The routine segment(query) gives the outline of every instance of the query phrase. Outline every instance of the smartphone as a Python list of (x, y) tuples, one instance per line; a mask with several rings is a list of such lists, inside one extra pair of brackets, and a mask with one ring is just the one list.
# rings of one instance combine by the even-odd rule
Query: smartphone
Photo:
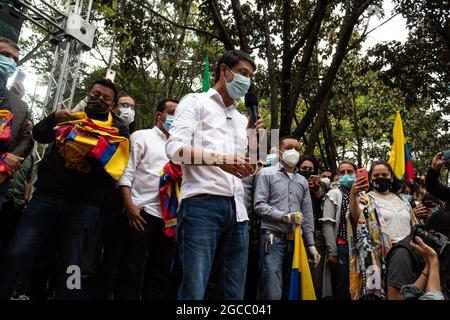
[(364, 177), (368, 183), (369, 180), (368, 176), (368, 172), (366, 168), (359, 168), (358, 170), (357, 168), (357, 173), (356, 178), (359, 179), (360, 177)]
[(446, 161), (450, 159), (450, 150), (449, 150), (445, 152), (444, 152), (443, 156), (443, 160)]

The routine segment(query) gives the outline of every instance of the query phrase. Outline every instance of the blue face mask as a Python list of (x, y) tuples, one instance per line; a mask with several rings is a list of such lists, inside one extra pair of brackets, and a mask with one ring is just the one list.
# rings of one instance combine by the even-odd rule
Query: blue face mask
[(174, 120), (174, 116), (172, 115), (167, 115), (166, 118), (165, 123), (164, 121), (163, 126), (167, 133), (168, 132), (169, 132), (170, 127)]
[(431, 208), (431, 212), (432, 214), (436, 214), (439, 210), (439, 208)]
[(343, 186), (349, 188), (351, 187), (356, 180), (356, 176), (354, 175), (344, 175), (339, 177), (339, 183)]
[(0, 76), (5, 79), (7, 79), (13, 75), (15, 71), (17, 66), (15, 61), (13, 59), (0, 54)]
[(268, 154), (266, 158), (266, 162), (267, 166), (272, 166), (275, 162), (277, 157), (276, 154)]
[(250, 79), (244, 76), (235, 73), (228, 68), (233, 74), (234, 76), (231, 82), (226, 82), (226, 87), (228, 94), (231, 98), (235, 100), (243, 97), (247, 92), (250, 87), (251, 83)]

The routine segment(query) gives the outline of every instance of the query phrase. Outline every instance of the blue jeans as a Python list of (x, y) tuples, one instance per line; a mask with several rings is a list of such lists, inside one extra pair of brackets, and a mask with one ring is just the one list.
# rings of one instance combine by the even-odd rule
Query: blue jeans
[(259, 300), (284, 300), (288, 298), (290, 276), (294, 249), (294, 242), (280, 237), (274, 234), (273, 239), (273, 243), (268, 242), (270, 235), (262, 233), (261, 237), (260, 246), (260, 283)]
[[(41, 246), (54, 228), (59, 228), (60, 234), (58, 273), (56, 287), (56, 298), (66, 300), (83, 298), (83, 289), (85, 280), (83, 274), (85, 263), (84, 255), (89, 244), (91, 236), (97, 222), (99, 211), (98, 205), (93, 203), (80, 203), (50, 196), (42, 195), (35, 195), (26, 209), (18, 225), (14, 236), (9, 245), (4, 257), (0, 262), (0, 299), (9, 299), (12, 295), (21, 272), (26, 263)], [(66, 282), (73, 273), (67, 273), (67, 268), (72, 265), (78, 266), (81, 271), (81, 289), (69, 289)]]
[(198, 300), (203, 299), (214, 258), (219, 259), (218, 266), (217, 298), (226, 300), (233, 299), (243, 299), (244, 293), (248, 254), (248, 222), (236, 222), (236, 208), (234, 198), (230, 197), (207, 195), (199, 195), (187, 199), (183, 199), (178, 217), (177, 244), (177, 249), (182, 276), (182, 280), (178, 292), (178, 300)]

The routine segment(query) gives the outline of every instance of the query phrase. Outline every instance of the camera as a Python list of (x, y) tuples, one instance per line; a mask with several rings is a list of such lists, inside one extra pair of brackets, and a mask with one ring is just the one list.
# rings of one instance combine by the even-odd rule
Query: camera
[(431, 233), (426, 230), (421, 225), (417, 225), (413, 227), (413, 237), (419, 236), (426, 244), (435, 250), (439, 257), (444, 259), (450, 255), (450, 243), (447, 236), (443, 234), (439, 233)]

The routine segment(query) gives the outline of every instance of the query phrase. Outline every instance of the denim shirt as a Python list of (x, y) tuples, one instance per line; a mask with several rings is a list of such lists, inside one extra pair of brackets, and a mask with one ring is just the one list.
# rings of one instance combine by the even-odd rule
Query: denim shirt
[(281, 221), (283, 214), (298, 211), (302, 212), (305, 217), (301, 226), (306, 245), (314, 245), (314, 218), (310, 193), (307, 180), (297, 172), (293, 174), (291, 179), (282, 165), (278, 162), (276, 165), (261, 169), (257, 183), (254, 198), (254, 211), (262, 217), (261, 228), (269, 229), (287, 233), (291, 231), (290, 225)]

